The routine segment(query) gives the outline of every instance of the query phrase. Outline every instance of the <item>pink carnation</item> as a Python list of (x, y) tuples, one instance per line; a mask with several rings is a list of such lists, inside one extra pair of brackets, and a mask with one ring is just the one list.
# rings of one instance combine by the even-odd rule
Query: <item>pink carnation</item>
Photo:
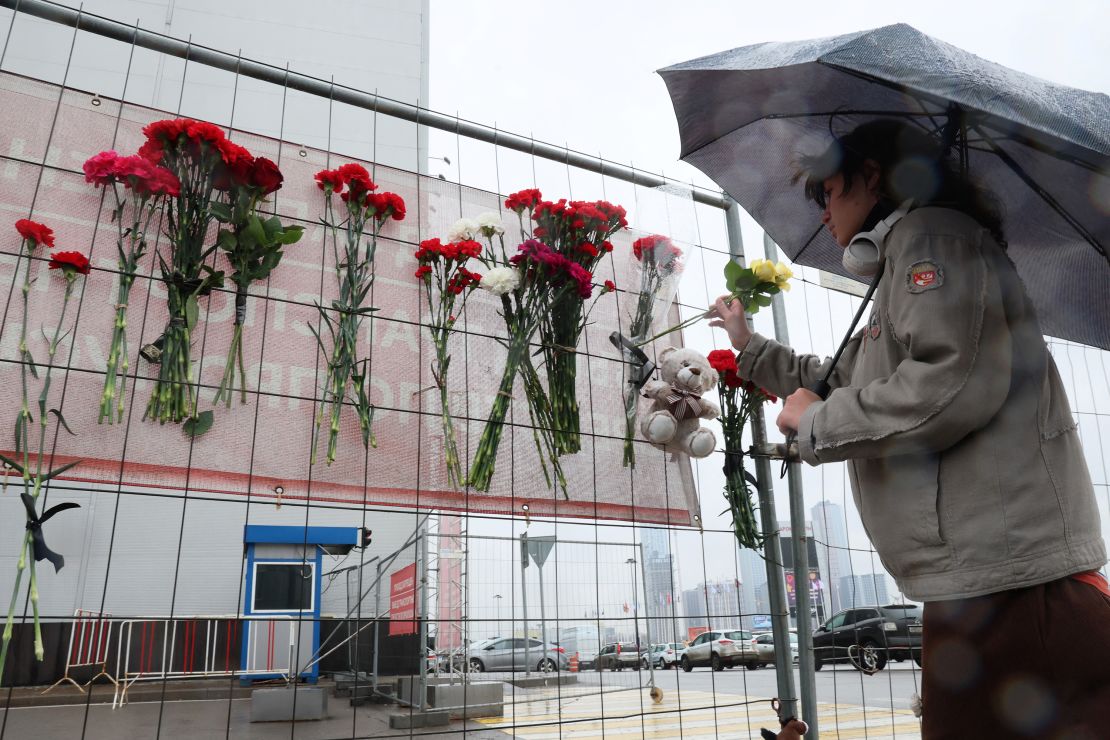
[(88, 159), (83, 166), (86, 182), (91, 183), (98, 187), (109, 184), (116, 179), (116, 166), (120, 156), (114, 151), (109, 150), (101, 152)]

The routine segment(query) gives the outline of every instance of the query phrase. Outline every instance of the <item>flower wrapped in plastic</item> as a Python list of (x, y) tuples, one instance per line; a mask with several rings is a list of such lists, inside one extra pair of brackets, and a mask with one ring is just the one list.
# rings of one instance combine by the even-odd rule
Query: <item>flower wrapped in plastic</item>
[(719, 420), (722, 427), (725, 462), (723, 470), (725, 475), (724, 495), (727, 502), (735, 537), (741, 547), (760, 550), (763, 542), (751, 489), (749, 476), (744, 466), (743, 433), (756, 408), (767, 402), (775, 403), (777, 399), (774, 395), (739, 376), (736, 358), (732, 350), (712, 350), (708, 356), (709, 363), (718, 373), (718, 390), (721, 401), (721, 416)]
[[(667, 236), (649, 235), (633, 241), (630, 259), (634, 260), (633, 271), (639, 273), (638, 290), (635, 299), (622, 301), (624, 320), (631, 345), (640, 345), (646, 340), (657, 317), (666, 313), (676, 292), (678, 279), (683, 270), (682, 252)], [(623, 388), (625, 420), (623, 466), (635, 466), (635, 447), (633, 442), (636, 430), (640, 383), (631, 370), (637, 365), (628, 347), (622, 347), (625, 363), (625, 381)]]
[[(457, 439), (450, 407), (447, 381), (451, 357), (448, 350), (449, 339), (471, 293), (483, 280), (483, 275), (471, 271), (465, 266), (468, 261), (481, 255), (483, 245), (471, 239), (444, 244), (437, 238), (423, 241), (414, 255), (419, 265), (414, 275), (423, 285), (429, 311), (428, 325), (436, 352), (431, 374), (439, 392), (446, 467), (450, 484), (457, 489), (464, 483), (464, 475), (458, 450)], [(494, 276), (487, 289), (503, 295), (515, 288), (515, 280), (504, 274)]]
[(215, 184), (223, 169), (231, 164), (232, 151), (222, 129), (210, 123), (188, 119), (169, 119), (151, 123), (142, 130), (147, 139), (139, 151), (140, 156), (171, 171), (181, 184), (176, 194), (164, 198), (167, 248), (157, 254), (162, 279), (166, 286), (169, 320), (161, 338), (140, 352), (147, 360), (159, 364), (159, 372), (143, 417), (157, 420), (161, 423), (186, 421), (186, 433), (201, 434), (211, 425), (211, 411), (204, 412), (204, 418), (198, 418), (193, 385), (191, 353), (192, 335), (199, 317), (198, 299), (223, 286), (223, 273), (212, 268), (207, 262), (217, 247), (208, 241), (208, 230), (215, 216), (213, 209), (217, 194)]
[[(774, 263), (765, 259), (755, 259), (746, 267), (742, 267), (738, 262), (730, 261), (724, 267), (724, 277), (728, 295), (727, 302), (739, 300), (748, 315), (756, 314), (759, 309), (770, 305), (774, 294), (790, 290), (789, 280), (794, 277), (792, 270), (783, 262)], [(700, 313), (645, 340), (639, 344), (646, 344), (674, 332), (691, 326), (702, 320), (712, 316), (712, 310)]]

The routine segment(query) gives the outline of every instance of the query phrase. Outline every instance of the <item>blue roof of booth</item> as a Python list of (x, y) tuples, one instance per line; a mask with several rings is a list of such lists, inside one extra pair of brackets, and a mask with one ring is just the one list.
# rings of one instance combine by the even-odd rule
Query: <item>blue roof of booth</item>
[(251, 543), (329, 545), (357, 545), (359, 541), (360, 529), (355, 527), (339, 527), (311, 526), (307, 527), (262, 525), (246, 525), (244, 531), (244, 543)]

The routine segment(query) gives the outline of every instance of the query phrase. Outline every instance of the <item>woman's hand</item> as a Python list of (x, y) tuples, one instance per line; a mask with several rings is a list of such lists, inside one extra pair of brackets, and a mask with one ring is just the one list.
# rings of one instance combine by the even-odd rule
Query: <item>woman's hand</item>
[(785, 399), (784, 408), (777, 418), (777, 427), (784, 435), (797, 434), (801, 418), (811, 404), (822, 401), (819, 395), (805, 388), (800, 388)]
[(713, 320), (709, 322), (709, 326), (723, 328), (727, 333), (731, 343), (736, 351), (742, 352), (753, 334), (748, 326), (744, 309), (739, 300), (728, 302), (729, 296), (725, 295), (717, 298), (714, 305), (706, 315)]

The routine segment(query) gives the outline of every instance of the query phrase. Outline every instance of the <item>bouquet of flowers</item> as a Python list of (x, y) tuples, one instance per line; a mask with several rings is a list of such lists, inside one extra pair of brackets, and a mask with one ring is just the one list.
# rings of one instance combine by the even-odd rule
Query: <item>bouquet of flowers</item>
[(538, 201), (530, 213), (536, 225), (532, 235), (547, 249), (540, 253), (556, 274), (565, 274), (568, 281), (577, 286), (577, 290), (565, 290), (551, 293), (539, 328), (553, 422), (552, 432), (557, 455), (577, 453), (581, 448), (579, 407), (576, 390), (577, 346), (586, 322), (585, 301), (592, 297), (593, 273), (603, 257), (614, 249), (608, 238), (627, 226), (625, 208), (605, 202), (560, 201)]
[(180, 194), (180, 182), (174, 173), (140, 156), (120, 156), (114, 151), (104, 151), (90, 158), (83, 165), (86, 182), (111, 189), (115, 203), (111, 219), (117, 226), (118, 281), (113, 332), (108, 355), (105, 379), (97, 423), (122, 421), (129, 359), (126, 325), (129, 294), (138, 270), (138, 262), (145, 254), (148, 246), (147, 235), (153, 217), (166, 197), (175, 198)]
[(162, 423), (188, 421), (185, 430), (197, 436), (211, 426), (211, 412), (204, 412), (203, 418), (197, 416), (192, 385), (191, 336), (199, 317), (198, 299), (223, 285), (223, 274), (205, 263), (217, 246), (208, 244), (208, 229), (216, 214), (216, 182), (237, 155), (237, 150), (226, 138), (222, 129), (209, 123), (187, 119), (173, 119), (151, 123), (142, 130), (148, 141), (139, 149), (139, 155), (170, 170), (181, 183), (176, 195), (165, 199), (168, 245), (168, 257), (158, 254), (161, 277), (166, 286), (169, 321), (153, 352), (144, 347), (144, 357), (159, 363), (159, 374), (144, 415)]
[(756, 408), (764, 403), (777, 401), (776, 397), (739, 376), (736, 358), (732, 350), (712, 350), (708, 356), (709, 363), (718, 373), (718, 391), (722, 402), (720, 419), (724, 440), (725, 463), (724, 467), (725, 481), (724, 495), (728, 504), (735, 535), (741, 547), (759, 549), (762, 545), (762, 534), (756, 518), (750, 485), (751, 479), (744, 467), (743, 436), (744, 430)]
[[(551, 339), (557, 332), (575, 347), (585, 319), (582, 303), (593, 294), (593, 274), (585, 265), (595, 265), (601, 254), (610, 250), (612, 245), (596, 248), (597, 255), (583, 249), (573, 260), (540, 238), (526, 238), (511, 258), (507, 254), (502, 233), (479, 220), (472, 225), (489, 239), (489, 250), (481, 259), (487, 267), (479, 286), (500, 298), (507, 335), (507, 357), (500, 384), (477, 448), (468, 483), (478, 490), (488, 490), (493, 475), (496, 456), (516, 376), (520, 374), (524, 385), (532, 426), (544, 473), (550, 485), (546, 462), (551, 463), (556, 482), (566, 494), (566, 482), (557, 459), (568, 450), (566, 427), (560, 427), (558, 406), (565, 419), (572, 412), (577, 418), (577, 404), (573, 392), (573, 365), (561, 358), (552, 364), (555, 348), (542, 348), (550, 389), (560, 395), (558, 404), (548, 395), (531, 360), (530, 345), (536, 332)], [(553, 226), (567, 239), (568, 229), (556, 222), (579, 205), (544, 203), (540, 191), (531, 189), (512, 194), (504, 205), (518, 214), (523, 230), (525, 210), (531, 218), (542, 211), (539, 235), (548, 240)], [(579, 225), (570, 224), (569, 229), (599, 233), (593, 215), (583, 215)], [(552, 380), (559, 367), (571, 377)], [(600, 292), (611, 292), (616, 287), (608, 280)], [(557, 352), (575, 358), (562, 344)], [(469, 228), (469, 224), (456, 224), (456, 232)], [(623, 221), (623, 209), (612, 220)], [(494, 244), (493, 235), (498, 235), (500, 249)]]
[(439, 391), (447, 473), (451, 485), (457, 489), (464, 483), (464, 477), (449, 402), (447, 378), (451, 357), (448, 351), (448, 340), (471, 292), (482, 281), (482, 276), (465, 268), (466, 261), (481, 256), (482, 246), (479, 242), (468, 239), (444, 244), (436, 238), (422, 241), (415, 255), (419, 265), (414, 276), (423, 283), (430, 315), (429, 325), (435, 350), (435, 358), (432, 368), (433, 379)]
[[(729, 260), (724, 269), (724, 274), (729, 304), (734, 300), (739, 300), (749, 315), (757, 313), (760, 308), (771, 305), (772, 296), (780, 292), (790, 290), (789, 280), (794, 277), (792, 270), (781, 261), (776, 264), (767, 259), (754, 259), (746, 268), (735, 262)], [(639, 344), (647, 344), (671, 333), (691, 326), (713, 314), (711, 310), (696, 315), (645, 340)]]
[[(32, 414), (30, 396), (30, 379), (39, 380), (39, 371), (27, 346), (28, 303), (34, 250), (40, 246), (54, 247), (54, 234), (47, 226), (25, 219), (16, 222), (16, 228), (28, 253), (22, 286), (23, 312), (19, 343), (21, 366), (21, 404), (15, 423), (15, 451), (20, 461), (0, 455), (0, 460), (21, 476), (22, 490), (20, 496), (26, 512), (26, 529), (21, 537), (16, 576), (0, 646), (0, 675), (2, 675), (13, 631), (14, 616), (24, 569), (29, 569), (30, 593), (34, 623), (34, 651), (37, 660), (43, 661), (44, 653), (40, 622), (38, 585), (35, 562), (48, 559), (58, 571), (64, 564), (64, 558), (47, 547), (41, 525), (61, 511), (79, 506), (71, 502), (56, 505), (39, 513), (36, 505), (44, 484), (80, 463), (76, 460), (48, 471), (43, 468), (47, 459), (46, 442), (49, 416), (55, 416), (58, 424), (68, 432), (69, 428), (59, 408), (48, 408), (55, 355), (64, 336), (63, 329), (67, 307), (79, 277), (89, 273), (90, 267), (86, 256), (77, 252), (56, 252), (51, 255), (49, 265), (50, 270), (61, 270), (66, 282), (62, 309), (48, 346), (48, 356), (37, 400), (38, 420)], [(36, 424), (38, 428), (37, 450), (33, 458), (30, 443), (31, 427)]]
[[(366, 363), (357, 360), (357, 338), (363, 318), (378, 309), (364, 304), (374, 280), (373, 265), (378, 237), (387, 219), (402, 220), (406, 214), (404, 200), (395, 193), (372, 193), (377, 187), (364, 167), (356, 163), (348, 163), (334, 170), (322, 170), (314, 177), (325, 196), (325, 214), (323, 220), (333, 250), (339, 295), (329, 307), (337, 315), (333, 318), (323, 306), (316, 304), (330, 340), (326, 344), (318, 331), (310, 326), (325, 357), (328, 369), (320, 410), (316, 415), (310, 463), (315, 464), (326, 408), (329, 419), (326, 459), (329, 465), (336, 458), (342, 406), (347, 399), (348, 387), (353, 387), (354, 397), (350, 400), (358, 416), (364, 447), (377, 446), (372, 433), (373, 407), (370, 403)], [(336, 219), (334, 200), (338, 194), (347, 216), (341, 222)], [(368, 226), (371, 238), (364, 244), (363, 236)], [(339, 231), (343, 229), (342, 246)]]
[[(636, 240), (632, 245), (632, 255), (639, 267), (639, 291), (636, 298), (634, 311), (628, 316), (629, 339), (633, 345), (639, 345), (645, 341), (656, 317), (657, 307), (665, 311), (672, 299), (677, 287), (676, 277), (681, 274), (683, 267), (681, 260), (682, 252), (668, 237), (660, 235), (649, 235)], [(640, 384), (630, 378), (624, 385), (625, 428), (623, 466), (635, 465), (635, 448), (633, 441), (635, 435)], [(623, 349), (627, 369), (633, 365), (629, 349)]]
[(230, 277), (236, 288), (234, 328), (220, 385), (214, 398), (217, 405), (222, 398), (230, 409), (238, 372), (240, 388), (240, 402), (245, 404), (247, 399), (242, 342), (243, 324), (246, 318), (247, 297), (251, 283), (266, 280), (283, 258), (282, 247), (300, 241), (304, 227), (283, 225), (277, 215), (263, 219), (257, 211), (268, 196), (282, 187), (283, 177), (275, 162), (263, 157), (254, 158), (244, 147), (228, 142), (225, 148), (226, 169), (214, 186), (224, 194), (220, 201), (212, 204), (211, 209), (217, 220), (224, 224), (219, 230), (216, 243), (226, 256), (233, 270)]

